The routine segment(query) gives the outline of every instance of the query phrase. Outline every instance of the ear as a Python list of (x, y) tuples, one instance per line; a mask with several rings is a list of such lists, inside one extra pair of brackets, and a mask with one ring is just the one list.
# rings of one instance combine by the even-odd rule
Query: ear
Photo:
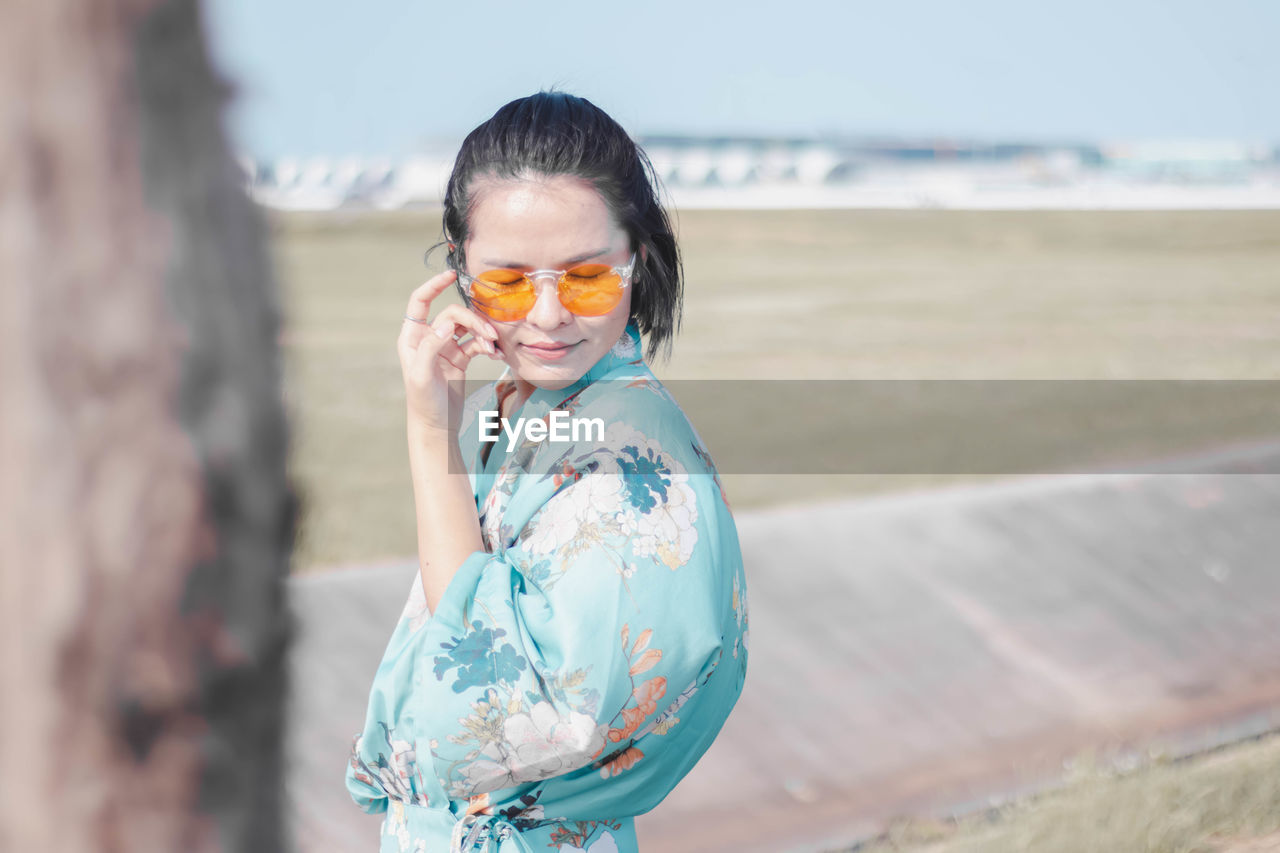
[(639, 257), (642, 264), (647, 262), (647, 246), (642, 244), (639, 250)]

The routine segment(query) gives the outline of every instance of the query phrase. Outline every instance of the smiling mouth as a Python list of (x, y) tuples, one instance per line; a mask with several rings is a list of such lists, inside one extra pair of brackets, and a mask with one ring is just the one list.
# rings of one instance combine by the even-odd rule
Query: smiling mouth
[(544, 345), (532, 344), (521, 344), (527, 348), (539, 351), (550, 352), (557, 352), (565, 350), (577, 345), (577, 343), (571, 344)]
[(521, 344), (527, 354), (538, 361), (545, 363), (557, 362), (567, 358), (581, 341), (573, 344), (563, 344), (551, 346), (543, 346), (528, 344)]

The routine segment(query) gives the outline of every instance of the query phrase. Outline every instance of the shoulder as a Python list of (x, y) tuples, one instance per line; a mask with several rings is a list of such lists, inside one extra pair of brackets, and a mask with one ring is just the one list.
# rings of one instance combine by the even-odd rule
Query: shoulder
[(605, 444), (617, 451), (638, 443), (651, 450), (669, 456), (680, 468), (692, 473), (705, 472), (710, 465), (710, 457), (697, 431), (676, 399), (663, 383), (642, 366), (639, 370), (615, 374), (596, 382), (585, 391), (575, 413), (577, 417), (600, 418), (605, 424)]

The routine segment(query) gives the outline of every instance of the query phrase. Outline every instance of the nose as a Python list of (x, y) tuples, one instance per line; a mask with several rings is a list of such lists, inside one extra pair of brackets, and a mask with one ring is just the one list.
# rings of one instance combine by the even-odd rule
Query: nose
[(551, 274), (544, 274), (535, 277), (534, 283), (537, 296), (534, 304), (525, 319), (537, 328), (549, 330), (572, 321), (572, 313), (560, 302), (558, 290), (558, 277)]

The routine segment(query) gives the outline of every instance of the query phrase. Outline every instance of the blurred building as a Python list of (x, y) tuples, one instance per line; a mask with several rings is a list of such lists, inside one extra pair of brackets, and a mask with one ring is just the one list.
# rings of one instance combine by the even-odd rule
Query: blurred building
[[(740, 136), (707, 137), (666, 135), (640, 138), (658, 178), (676, 206), (695, 207), (1169, 208), (1184, 207), (1280, 208), (1280, 148), (1232, 141), (1177, 141), (1040, 144), (937, 139), (860, 138), (856, 139), (781, 138)], [(440, 204), (456, 152), (449, 146), (438, 146), (402, 160), (345, 158), (283, 159), (269, 163), (239, 160), (247, 189), (264, 206), (292, 210), (319, 210), (346, 207), (397, 209)]]

